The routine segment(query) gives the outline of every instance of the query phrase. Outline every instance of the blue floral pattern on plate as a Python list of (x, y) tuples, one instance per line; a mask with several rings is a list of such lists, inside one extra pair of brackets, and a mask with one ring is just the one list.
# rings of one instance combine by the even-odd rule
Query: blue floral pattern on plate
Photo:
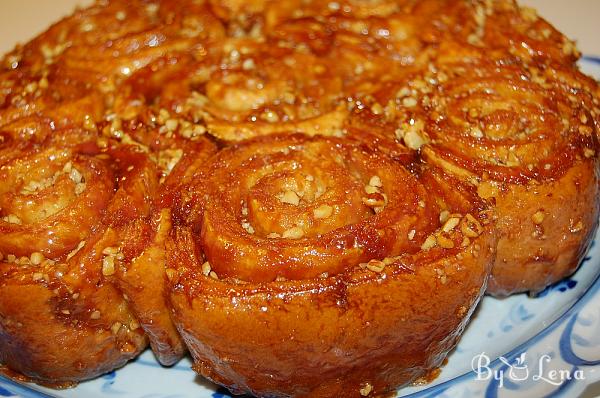
[[(489, 297), (484, 299), (455, 351), (451, 354), (439, 377), (430, 385), (409, 387), (399, 391), (398, 396), (416, 398), (477, 397), (494, 398), (531, 397), (570, 397), (579, 395), (587, 386), (600, 380), (600, 245), (594, 245), (576, 274), (546, 289), (535, 298), (519, 295), (500, 300)], [(187, 358), (171, 368), (162, 368), (148, 350), (140, 358), (121, 369), (80, 385), (73, 389), (59, 391), (28, 384), (22, 384), (0, 376), (0, 397), (43, 398), (47, 397), (72, 398), (86, 397), (147, 398), (229, 398), (229, 393), (198, 376), (190, 369), (191, 363)], [(600, 79), (600, 58), (586, 56), (581, 62), (582, 70)], [(474, 364), (486, 364), (478, 373), (473, 370)], [(477, 362), (487, 358), (490, 362)]]

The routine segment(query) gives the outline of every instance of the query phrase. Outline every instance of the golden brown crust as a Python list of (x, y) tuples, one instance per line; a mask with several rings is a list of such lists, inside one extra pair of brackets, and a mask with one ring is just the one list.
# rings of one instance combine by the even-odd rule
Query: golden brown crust
[[(195, 281), (180, 282), (171, 299), (179, 328), (195, 359), (195, 370), (236, 393), (249, 393), (259, 396), (360, 396), (360, 390), (371, 386), (375, 394), (389, 393), (392, 388), (404, 385), (440, 366), (447, 353), (455, 344), (480, 296), (486, 273), (487, 254), (476, 259), (469, 253), (461, 261), (461, 266), (443, 264), (443, 260), (422, 266), (399, 262), (388, 265), (388, 271), (378, 274), (363, 270), (317, 282), (294, 281), (274, 284), (265, 288), (214, 281), (199, 275)], [(493, 240), (487, 238), (481, 241), (482, 250), (489, 250)], [(195, 294), (191, 296), (184, 294), (189, 282), (194, 284)], [(444, 271), (445, 283), (440, 282), (439, 270)], [(432, 328), (432, 319), (436, 319), (436, 327)]]
[[(37, 381), (67, 383), (87, 379), (125, 364), (149, 343), (161, 364), (172, 365), (190, 348), (197, 372), (237, 392), (274, 396), (352, 396), (382, 394), (434, 371), (456, 343), (483, 291), (500, 296), (523, 291), (537, 291), (575, 271), (598, 224), (599, 85), (576, 69), (578, 54), (573, 44), (539, 16), (509, 0), (240, 1), (112, 0), (79, 10), (4, 57), (0, 71), (0, 350), (0, 363)], [(61, 350), (56, 340), (76, 349)]]
[[(594, 162), (582, 162), (569, 169), (567, 173), (559, 179), (536, 186), (524, 186), (512, 187), (496, 195), (496, 209), (501, 216), (498, 221), (498, 227), (504, 234), (498, 245), (498, 255), (495, 268), (489, 282), (488, 292), (498, 296), (503, 296), (518, 292), (528, 291), (535, 293), (573, 273), (579, 265), (585, 254), (596, 230), (598, 221), (598, 206), (597, 169)], [(579, 205), (570, 205), (565, 209), (564, 203)]]
[[(175, 327), (171, 321), (168, 308), (165, 301), (166, 291), (164, 281), (164, 268), (160, 266), (165, 262), (164, 242), (166, 235), (170, 228), (170, 212), (166, 210), (156, 215), (152, 220), (144, 219), (130, 225), (125, 236), (129, 242), (124, 245), (125, 260), (116, 271), (116, 284), (126, 297), (140, 324), (148, 336), (152, 349), (160, 363), (167, 366), (171, 365), (180, 360), (187, 350)], [(141, 253), (133, 252), (136, 245), (145, 245)]]
[[(587, 88), (588, 80), (571, 68), (548, 70), (505, 66), (501, 69), (485, 63), (478, 62), (455, 65), (442, 69), (445, 81), (431, 93), (430, 106), (424, 105), (411, 114), (420, 125), (426, 144), (421, 151), (426, 161), (445, 169), (477, 187), (480, 197), (495, 201), (499, 219), (498, 226), (501, 235), (496, 262), (488, 292), (500, 296), (526, 291), (536, 292), (574, 272), (589, 244), (597, 225), (598, 207), (598, 144), (593, 117), (593, 98)], [(566, 79), (579, 82), (576, 92), (564, 85)]]
[(362, 388), (371, 388), (376, 395), (386, 393), (434, 370), (454, 345), (483, 292), (496, 245), (492, 216), (470, 191), (448, 176), (425, 170), (418, 177), (408, 172), (403, 164), (365, 146), (330, 138), (287, 135), (250, 140), (220, 152), (191, 184), (167, 244), (167, 260), (174, 319), (195, 360), (195, 370), (235, 392), (264, 396), (359, 396)]
[[(139, 198), (145, 191), (135, 184), (147, 179), (145, 157), (130, 148), (100, 150), (94, 141), (75, 142), (90, 135), (76, 130), (57, 133), (42, 146), (36, 145), (27, 153), (18, 154), (0, 166), (3, 178), (1, 234), (0, 243), (2, 255), (0, 286), (0, 323), (3, 337), (1, 351), (2, 363), (34, 380), (45, 382), (74, 382), (91, 378), (123, 365), (146, 347), (147, 340), (121, 294), (107, 279), (119, 257), (114, 246), (119, 243), (118, 227), (145, 210)], [(129, 186), (114, 183), (127, 178)], [(107, 212), (113, 212), (114, 218), (107, 218)]]
[[(342, 140), (333, 138), (308, 140), (305, 136), (283, 135), (250, 141), (222, 150), (201, 173), (192, 188), (194, 192), (201, 189), (207, 200), (195, 205), (203, 209), (200, 218), (188, 221), (201, 228), (199, 243), (217, 275), (236, 277), (251, 282), (271, 281), (278, 277), (293, 279), (315, 278), (324, 273), (337, 274), (351, 264), (418, 251), (426, 236), (432, 232), (440, 211), (437, 203), (402, 165), (368, 148), (347, 144)], [(408, 235), (415, 230), (412, 240), (397, 239)]]
[[(5, 259), (13, 254), (18, 257), (38, 251), (59, 263), (92, 232), (100, 235), (108, 227), (113, 237), (108, 250), (118, 252), (114, 270), (100, 277), (101, 282), (113, 286), (111, 292), (136, 316), (122, 325), (134, 325), (140, 337), (134, 352), (102, 357), (84, 351), (76, 354), (89, 357), (78, 373), (71, 375), (63, 369), (66, 378), (73, 381), (89, 378), (121, 365), (138, 354), (145, 344), (144, 328), (160, 361), (169, 365), (181, 358), (186, 350), (169, 317), (163, 293), (161, 259), (164, 255), (160, 235), (153, 228), (162, 208), (169, 207), (171, 193), (179, 185), (175, 176), (186, 172), (187, 159), (211, 152), (214, 145), (205, 139), (187, 144), (186, 139), (162, 139), (148, 122), (141, 128), (139, 119), (126, 123), (112, 112), (116, 88), (125, 77), (163, 55), (167, 49), (189, 49), (197, 39), (222, 36), (221, 24), (205, 7), (189, 4), (184, 8), (198, 19), (191, 22), (176, 2), (162, 5), (161, 13), (151, 5), (101, 4), (80, 11), (53, 26), (41, 36), (5, 57), (6, 70), (3, 74), (0, 120), (3, 132), (3, 170), (10, 173), (9, 161), (15, 161), (14, 146), (23, 146), (23, 151), (43, 151), (50, 135), (57, 145), (89, 139), (89, 145), (82, 149), (102, 158), (100, 168), (95, 172), (101, 176), (85, 175), (86, 185), (82, 200), (58, 215), (56, 221), (44, 219), (37, 224), (12, 227), (6, 231), (0, 251)], [(45, 374), (43, 355), (40, 344), (31, 344), (40, 356), (39, 366), (32, 371), (6, 360), (9, 365), (34, 378), (47, 381), (58, 377), (59, 371), (51, 377)], [(68, 200), (64, 191), (70, 188), (60, 181), (56, 191), (40, 199), (40, 212)], [(2, 215), (6, 217), (13, 210), (14, 194), (3, 192)], [(65, 135), (60, 129), (80, 125), (86, 132)], [(164, 30), (165, 20), (177, 14), (177, 22), (170, 19), (171, 33)], [(102, 269), (103, 259), (101, 255), (91, 266), (97, 271)], [(21, 208), (20, 212), (33, 218), (33, 209)], [(23, 244), (24, 240), (39, 240), (32, 251), (30, 244)], [(135, 234), (139, 225), (147, 227), (144, 235)], [(89, 305), (88, 313), (105, 315)], [(115, 162), (118, 173), (105, 166)], [(65, 363), (70, 363), (69, 352), (63, 352)], [(132, 178), (131, 173), (135, 173), (140, 161), (140, 174)], [(49, 240), (46, 231), (56, 237)], [(109, 330), (116, 321), (106, 326)]]
[[(117, 291), (109, 285), (98, 288), (91, 292), (78, 290), (79, 298), (69, 303), (68, 292), (63, 293), (63, 298), (59, 298), (44, 286), (23, 283), (20, 279), (16, 281), (5, 279), (0, 290), (0, 310), (3, 316), (1, 328), (0, 361), (35, 382), (55, 383), (75, 382), (92, 378), (122, 366), (129, 360), (137, 356), (147, 343), (145, 336), (139, 332), (131, 332), (124, 327), (122, 331), (116, 329), (115, 324), (130, 325), (134, 320), (128, 312), (125, 304)], [(102, 320), (90, 320), (90, 307), (102, 313)], [(31, 275), (25, 277), (30, 280)]]

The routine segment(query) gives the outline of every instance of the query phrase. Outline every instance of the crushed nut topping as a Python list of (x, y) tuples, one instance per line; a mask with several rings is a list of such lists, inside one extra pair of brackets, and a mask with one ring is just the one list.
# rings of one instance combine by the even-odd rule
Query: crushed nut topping
[(331, 216), (333, 212), (333, 207), (326, 204), (324, 204), (314, 209), (313, 213), (315, 218), (318, 219), (323, 219), (327, 218)]
[(447, 233), (451, 231), (457, 226), (458, 226), (460, 222), (460, 218), (456, 217), (451, 217), (453, 218), (449, 218), (444, 224), (442, 228), (443, 231)]
[(205, 276), (209, 276), (210, 273), (212, 269), (210, 264), (207, 260), (207, 262), (203, 263), (201, 267), (202, 272)]
[(116, 247), (107, 247), (103, 249), (102, 253), (104, 256), (102, 262), (102, 274), (105, 276), (110, 276), (114, 275), (116, 271), (115, 264), (117, 260), (124, 260), (124, 254), (120, 253), (120, 249)]
[(405, 145), (409, 148), (414, 150), (418, 150), (424, 145), (428, 143), (429, 141), (424, 132), (424, 122), (420, 120), (416, 121), (412, 120), (407, 124), (402, 124), (400, 128), (395, 131), (396, 138), (404, 141)]
[(183, 155), (183, 149), (167, 149), (159, 152), (158, 160), (158, 164), (165, 176), (168, 176), (179, 162)]
[(538, 211), (532, 215), (531, 218), (534, 224), (539, 225), (544, 221), (545, 217), (545, 215), (543, 211)]
[(373, 390), (373, 388), (371, 384), (369, 383), (364, 383), (364, 385), (360, 388), (359, 392), (361, 396), (368, 396)]
[(35, 265), (39, 265), (45, 260), (45, 256), (42, 253), (38, 252), (33, 252), (35, 253), (32, 253), (29, 260), (31, 264)]
[(461, 223), (461, 232), (466, 236), (470, 238), (475, 238), (483, 233), (483, 228), (478, 220), (474, 218), (471, 214), (467, 214), (463, 219)]
[(455, 247), (454, 241), (451, 239), (442, 234), (440, 234), (436, 237), (437, 243), (440, 247), (441, 247), (445, 249), (451, 249)]
[(246, 232), (250, 234), (254, 234), (255, 232), (255, 231), (251, 224), (247, 221), (242, 221), (241, 225), (244, 230), (246, 230)]
[(409, 231), (407, 237), (409, 241), (412, 241), (414, 239), (416, 232), (417, 231), (413, 229)]
[(437, 245), (437, 241), (436, 236), (432, 235), (429, 235), (421, 246), (421, 249), (425, 251), (429, 250), (436, 246)]
[(95, 320), (101, 319), (100, 318), (101, 316), (101, 312), (97, 310), (94, 310), (90, 315), (90, 319)]
[(297, 193), (291, 190), (287, 190), (281, 195), (280, 200), (283, 203), (290, 204), (296, 206), (298, 206), (300, 202), (300, 198)]
[(369, 182), (369, 185), (374, 187), (378, 187), (378, 188), (383, 186), (383, 184), (380, 177), (375, 175), (376, 176), (372, 176)]
[(282, 238), (287, 239), (300, 239), (304, 236), (304, 232), (302, 228), (298, 227), (293, 227), (283, 232), (282, 237)]
[(8, 214), (8, 215), (3, 217), (2, 220), (10, 224), (21, 225), (22, 223), (21, 219), (17, 216), (13, 214)]
[(386, 265), (384, 262), (377, 260), (370, 260), (369, 262), (365, 264), (365, 267), (369, 270), (376, 273), (380, 273), (385, 269)]

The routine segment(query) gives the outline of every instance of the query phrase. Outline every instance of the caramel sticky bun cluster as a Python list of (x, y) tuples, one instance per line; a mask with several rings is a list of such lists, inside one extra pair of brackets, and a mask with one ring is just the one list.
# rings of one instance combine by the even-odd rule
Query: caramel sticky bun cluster
[(578, 71), (575, 45), (535, 13), (508, 0), (365, 0), (319, 1), (113, 0), (79, 10), (2, 58), (0, 75), (0, 362), (15, 375), (40, 383), (68, 386), (123, 366), (150, 345), (160, 363), (171, 366), (190, 351), (196, 372), (236, 393), (273, 397), (379, 396), (432, 375), (455, 346), (483, 293), (500, 296), (529, 291), (534, 293), (574, 272), (588, 247), (598, 222), (598, 167), (599, 89), (596, 82)]

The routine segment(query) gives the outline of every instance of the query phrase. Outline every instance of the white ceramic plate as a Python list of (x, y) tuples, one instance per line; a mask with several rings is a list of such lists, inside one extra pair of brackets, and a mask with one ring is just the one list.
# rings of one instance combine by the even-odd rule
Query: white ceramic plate
[[(575, 275), (548, 288), (536, 299), (521, 294), (501, 301), (487, 296), (483, 301), (455, 351), (450, 356), (440, 375), (432, 384), (402, 389), (398, 394), (402, 397), (540, 397), (544, 396), (563, 397), (579, 396), (586, 387), (600, 380), (600, 256), (600, 233), (596, 237), (597, 245), (593, 245), (583, 264)], [(224, 398), (229, 396), (225, 390), (220, 389), (195, 374), (190, 368), (191, 362), (187, 358), (169, 369), (159, 366), (150, 351), (146, 351), (142, 356), (122, 369), (68, 390), (56, 391), (29, 384), (25, 385), (0, 377), (0, 397), (31, 397), (92, 398), (109, 396), (132, 398)], [(600, 58), (586, 57), (580, 62), (584, 71), (600, 79)]]

